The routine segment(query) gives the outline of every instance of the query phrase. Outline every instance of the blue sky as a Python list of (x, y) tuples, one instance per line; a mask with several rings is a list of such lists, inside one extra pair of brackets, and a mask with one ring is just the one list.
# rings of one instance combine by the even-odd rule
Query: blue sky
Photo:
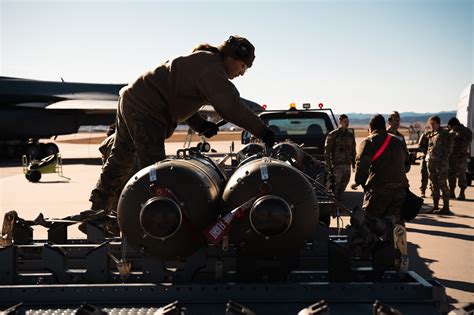
[(91, 82), (118, 83), (132, 81), (145, 71), (155, 67), (171, 56), (185, 54), (202, 41), (218, 45), (232, 34), (239, 34), (248, 38), (256, 47), (256, 59), (254, 65), (244, 77), (233, 80), (242, 96), (266, 104), (271, 108), (286, 108), (290, 102), (316, 104), (321, 102), (339, 112), (387, 113), (393, 110), (421, 112), (429, 112), (455, 109), (462, 89), (474, 81), (473, 1), (452, 0), (440, 1), (330, 1), (283, 2), (262, 1), (218, 2), (182, 1), (176, 2), (148, 1), (16, 1), (0, 0), (1, 27), (0, 75), (40, 79)]

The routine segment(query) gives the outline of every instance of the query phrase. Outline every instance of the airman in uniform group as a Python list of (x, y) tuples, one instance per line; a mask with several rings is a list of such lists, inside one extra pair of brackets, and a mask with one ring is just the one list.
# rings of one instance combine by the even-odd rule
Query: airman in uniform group
[(355, 168), (355, 164), (356, 146), (354, 134), (348, 130), (349, 122), (348, 116), (342, 113), (339, 118), (340, 127), (330, 132), (326, 138), (325, 147), (325, 158), (326, 164), (334, 176), (335, 182), (335, 196), (337, 200), (341, 200), (342, 195), (346, 188), (350, 180), (351, 172), (351, 165), (354, 170)]
[(453, 117), (448, 121), (449, 135), (450, 133), (453, 148), (449, 160), (449, 176), (450, 198), (456, 198), (455, 194), (456, 180), (460, 188), (460, 192), (457, 198), (459, 200), (465, 200), (465, 191), (467, 187), (466, 173), (467, 163), (469, 156), (469, 147), (472, 141), (472, 131), (460, 123), (458, 119)]
[(421, 184), (420, 188), (421, 196), (422, 198), (426, 198), (426, 191), (428, 184), (428, 171), (426, 157), (427, 154), (429, 141), (428, 136), (429, 131), (424, 131), (426, 132), (423, 132), (419, 139), (418, 144), (418, 151), (421, 152)]
[[(428, 134), (428, 148), (426, 157), (428, 169), (429, 177), (431, 184), (433, 203), (433, 207), (426, 213), (435, 213), (448, 215), (453, 213), (450, 211), (449, 202), (450, 197), (448, 185), (449, 160), (452, 150), (452, 144), (450, 135), (440, 124), (441, 122), (439, 116), (433, 116), (429, 118), (428, 122), (430, 126), (430, 131)], [(442, 198), (443, 202), (443, 206), (440, 210), (439, 205), (440, 196)]]

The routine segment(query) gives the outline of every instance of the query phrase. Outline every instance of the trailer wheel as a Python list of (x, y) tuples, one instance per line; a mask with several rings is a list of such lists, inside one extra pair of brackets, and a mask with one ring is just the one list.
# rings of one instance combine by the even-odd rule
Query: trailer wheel
[[(39, 181), (41, 178), (41, 172), (37, 170), (33, 170), (28, 173), (27, 174), (27, 179), (32, 182), (39, 182)], [(29, 173), (29, 177), (28, 175)]]

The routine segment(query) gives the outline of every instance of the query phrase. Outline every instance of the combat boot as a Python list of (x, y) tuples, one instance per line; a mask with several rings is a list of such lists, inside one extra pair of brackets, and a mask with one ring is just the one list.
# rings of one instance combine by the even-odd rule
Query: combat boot
[(443, 206), (441, 210), (434, 212), (437, 214), (446, 215), (450, 215), (454, 214), (450, 211), (449, 204), (449, 199), (444, 199), (443, 202)]
[(89, 201), (92, 201), (91, 210), (105, 210), (107, 207), (108, 202), (107, 199), (101, 191), (97, 189), (93, 189), (90, 196)]
[(453, 212), (451, 212), (449, 207), (443, 206), (444, 207), (440, 210), (435, 212), (437, 213), (435, 214), (446, 215), (453, 215)]
[(462, 201), (466, 200), (465, 195), (465, 189), (461, 189), (459, 196), (458, 195), (457, 200), (461, 200)]
[(455, 193), (455, 188), (450, 188), (450, 196), (448, 196), (452, 199), (456, 198)]
[(398, 249), (400, 253), (400, 258), (395, 260), (395, 265), (398, 269), (399, 278), (401, 279), (405, 278), (405, 277), (408, 272), (408, 268), (409, 260), (408, 256), (407, 239), (406, 227), (400, 224), (396, 224), (393, 230), (393, 234), (394, 248)]
[(433, 207), (426, 212), (428, 214), (432, 214), (436, 211), (439, 210), (439, 198), (438, 200), (434, 199), (433, 202)]

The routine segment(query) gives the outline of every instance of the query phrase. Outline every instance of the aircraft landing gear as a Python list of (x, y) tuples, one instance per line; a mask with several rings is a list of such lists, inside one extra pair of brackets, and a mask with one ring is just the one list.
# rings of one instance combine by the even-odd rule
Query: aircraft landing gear
[(11, 143), (13, 142), (8, 143), (0, 144), (0, 158), (4, 158), (11, 159), (21, 158), (22, 155), (26, 155), (30, 159), (41, 159), (47, 156), (53, 155), (59, 153), (59, 147), (54, 143), (40, 143), (37, 141), (30, 142), (24, 141), (23, 142)]

